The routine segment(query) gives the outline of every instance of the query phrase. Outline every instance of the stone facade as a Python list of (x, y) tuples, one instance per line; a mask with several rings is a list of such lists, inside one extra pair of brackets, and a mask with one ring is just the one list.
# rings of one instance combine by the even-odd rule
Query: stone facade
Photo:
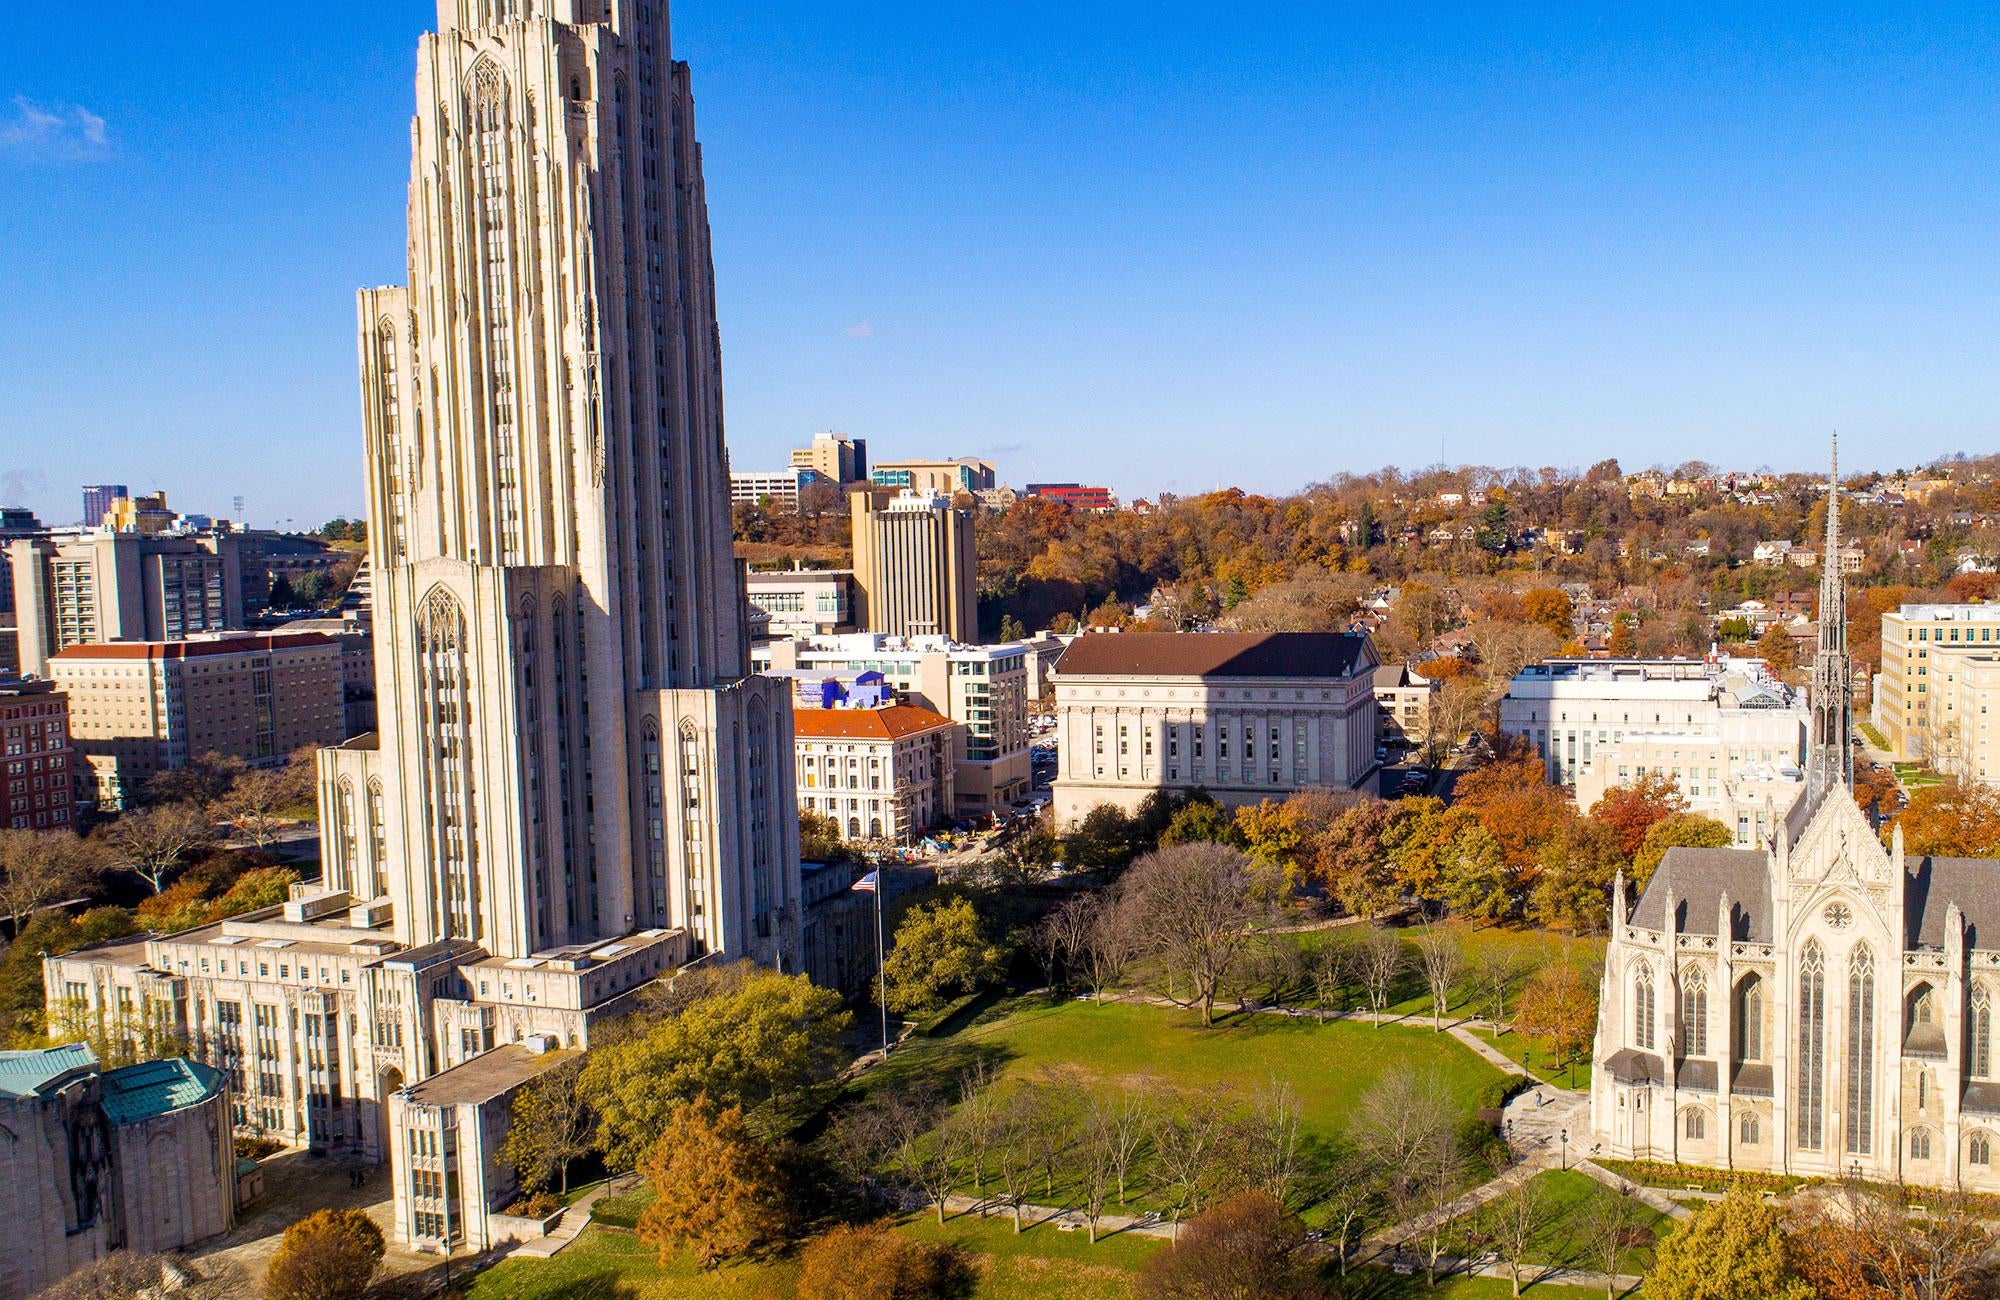
[(854, 559), (853, 622), (862, 630), (898, 636), (939, 635), (963, 642), (977, 641), (977, 559), (974, 537), (974, 511), (953, 506), (951, 496), (924, 490), (877, 488), (853, 488), (849, 494)]
[(0, 1300), (27, 1297), (118, 1248), (140, 1253), (177, 1252), (228, 1230), (234, 1223), (236, 1162), (232, 1146), (226, 1084), (217, 1072), (184, 1060), (164, 1060), (102, 1073), (89, 1049), (78, 1045), (38, 1051), (0, 1053), (0, 1189), (0, 1209), (9, 1224), (8, 1246), (0, 1252)]
[(1368, 637), (1354, 634), (1093, 633), (1070, 642), (1055, 668), (1058, 762), (1053, 804), (1059, 825), (1072, 825), (1102, 802), (1133, 812), (1150, 793), (1205, 789), (1226, 806), (1249, 803), (1314, 787), (1353, 788), (1373, 768), (1376, 728), (1373, 682), (1377, 658)]

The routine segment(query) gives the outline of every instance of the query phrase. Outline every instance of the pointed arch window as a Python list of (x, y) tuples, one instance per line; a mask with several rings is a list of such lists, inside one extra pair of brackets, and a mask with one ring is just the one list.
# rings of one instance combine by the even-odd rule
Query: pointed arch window
[(1865, 944), (1857, 947), (1850, 958), (1849, 972), (1845, 1107), (1845, 1148), (1848, 1154), (1866, 1154), (1872, 1150), (1875, 1055), (1875, 969), (1871, 952)]
[(1982, 1079), (1991, 1078), (1992, 1052), (1992, 1018), (1991, 994), (1985, 984), (1977, 984), (1971, 998), (1971, 1014), (1970, 1073), (1973, 1077)]
[(1655, 991), (1653, 974), (1650, 965), (1640, 961), (1634, 969), (1633, 983), (1634, 1045), (1643, 1050), (1651, 1050), (1654, 1044)]
[(1760, 1141), (1760, 1126), (1758, 1117), (1754, 1111), (1744, 1111), (1739, 1120), (1739, 1140), (1742, 1144), (1753, 1145)]
[(1753, 1061), (1761, 1059), (1764, 1016), (1764, 996), (1762, 978), (1753, 974), (1740, 983), (1735, 1027), (1738, 1060)]
[(344, 778), (339, 783), (337, 794), (339, 869), (339, 886), (355, 890), (360, 887), (359, 872), (359, 829), (355, 790), (351, 780)]
[(420, 756), (433, 849), (432, 926), (439, 937), (481, 938), (477, 920), (473, 727), (474, 710), (469, 695), (472, 684), (467, 662), (468, 642), (463, 609), (450, 593), (439, 587), (426, 596), (417, 618), (419, 722), (423, 739)]
[(1991, 1140), (1985, 1133), (1975, 1133), (1968, 1142), (1968, 1164), (1985, 1168), (1991, 1164)]
[(1816, 941), (1809, 941), (1802, 953), (1798, 978), (1797, 1017), (1798, 1024), (1797, 1083), (1797, 1142), (1802, 1149), (1819, 1150), (1824, 1144), (1825, 1000), (1825, 955)]
[(482, 61), (472, 74), (469, 99), (476, 148), (478, 224), (482, 253), (486, 403), (492, 436), (493, 478), (498, 490), (493, 504), (502, 562), (518, 562), (522, 557), (521, 467), (515, 388), (513, 305), (515, 296), (510, 221), (511, 192), (508, 94), (505, 78), (491, 61)]
[(382, 782), (378, 779), (369, 781), (367, 796), (371, 857), (371, 881), (372, 897), (383, 897), (387, 895), (387, 823)]
[(380, 396), (380, 419), (382, 439), (382, 483), (389, 510), (391, 555), (401, 557), (407, 550), (406, 525), (404, 447), (401, 424), (397, 329), (394, 318), (384, 317), (378, 324), (376, 342)]
[(1705, 1057), (1708, 1053), (1707, 1031), (1708, 1027), (1707, 982), (1705, 973), (1700, 967), (1693, 967), (1682, 976), (1680, 1045), (1683, 1056)]

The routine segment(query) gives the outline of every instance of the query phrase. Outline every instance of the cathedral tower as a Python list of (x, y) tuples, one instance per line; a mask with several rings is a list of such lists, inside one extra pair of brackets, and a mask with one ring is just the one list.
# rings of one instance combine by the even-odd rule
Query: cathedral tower
[(1816, 806), (1825, 793), (1837, 786), (1851, 792), (1855, 780), (1852, 744), (1852, 668), (1848, 653), (1845, 589), (1839, 526), (1839, 487), (1837, 434), (1833, 442), (1831, 471), (1828, 485), (1826, 533), (1823, 554), (1817, 645), (1810, 687), (1811, 731), (1808, 764), (1808, 799)]
[(408, 284), (359, 294), (359, 338), (376, 642), (380, 739), (326, 752), (320, 767), (327, 884), (391, 906), (396, 936), (409, 944), (462, 938), (506, 958), (662, 926), (687, 929), (698, 951), (790, 965), (797, 945), (798, 887), (790, 699), (775, 683), (748, 675), (747, 605), (732, 545), (717, 322), (707, 214), (688, 67), (672, 60), (666, 0), (439, 0), (438, 29), (419, 44), (408, 210)]

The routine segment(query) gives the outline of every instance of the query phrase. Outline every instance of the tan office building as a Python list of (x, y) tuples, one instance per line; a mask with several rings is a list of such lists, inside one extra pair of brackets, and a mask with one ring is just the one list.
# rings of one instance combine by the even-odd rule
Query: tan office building
[(193, 758), (212, 751), (258, 764), (274, 764), (301, 747), (338, 744), (345, 735), (345, 697), (341, 648), (335, 639), (313, 633), (242, 634), (180, 642), (119, 643), (69, 647), (50, 660), (50, 675), (70, 696), (70, 727), (82, 802), (122, 808), (154, 775), (185, 766)]
[(851, 439), (827, 431), (815, 435), (809, 447), (791, 450), (789, 464), (796, 469), (811, 469), (840, 486), (868, 479), (867, 448), (866, 439)]
[(997, 488), (997, 473), (992, 463), (972, 456), (940, 460), (907, 460), (881, 463), (868, 472), (868, 479), (876, 487), (953, 495), (959, 492), (976, 493)]
[(1926, 762), (1932, 760), (1932, 737), (1929, 733), (1933, 651), (1963, 647), (2000, 647), (2000, 605), (1964, 604), (1909, 604), (1882, 616), (1880, 666), (1876, 679), (1871, 718), (1887, 742), (1891, 755), (1899, 761)]
[(1975, 783), (2000, 784), (2000, 645), (1931, 645), (1928, 660), (1925, 753), (1939, 772)]
[(156, 536), (100, 530), (73, 536), (16, 539), (6, 547), (15, 592), (19, 669), (24, 675), (47, 676), (50, 657), (71, 646), (104, 642), (176, 641), (195, 635), (244, 626), (239, 538), (232, 535)]
[(873, 488), (854, 490), (850, 495), (854, 560), (854, 622), (861, 630), (903, 637), (938, 635), (969, 643), (977, 641), (977, 570), (973, 510), (956, 508), (948, 496), (929, 492)]

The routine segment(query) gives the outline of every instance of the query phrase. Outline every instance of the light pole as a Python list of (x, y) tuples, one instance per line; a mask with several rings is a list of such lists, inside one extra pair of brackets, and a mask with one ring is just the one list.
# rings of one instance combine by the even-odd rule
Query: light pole
[(876, 887), (874, 891), (876, 940), (878, 964), (878, 1000), (881, 1022), (882, 1048), (885, 1058), (889, 1051), (889, 1045), (886, 994), (886, 977), (883, 914), (883, 889), (884, 879), (878, 867)]
[(1562, 1156), (1562, 1171), (1567, 1172), (1567, 1147), (1569, 1139), (1569, 1133), (1566, 1126), (1561, 1130)]

